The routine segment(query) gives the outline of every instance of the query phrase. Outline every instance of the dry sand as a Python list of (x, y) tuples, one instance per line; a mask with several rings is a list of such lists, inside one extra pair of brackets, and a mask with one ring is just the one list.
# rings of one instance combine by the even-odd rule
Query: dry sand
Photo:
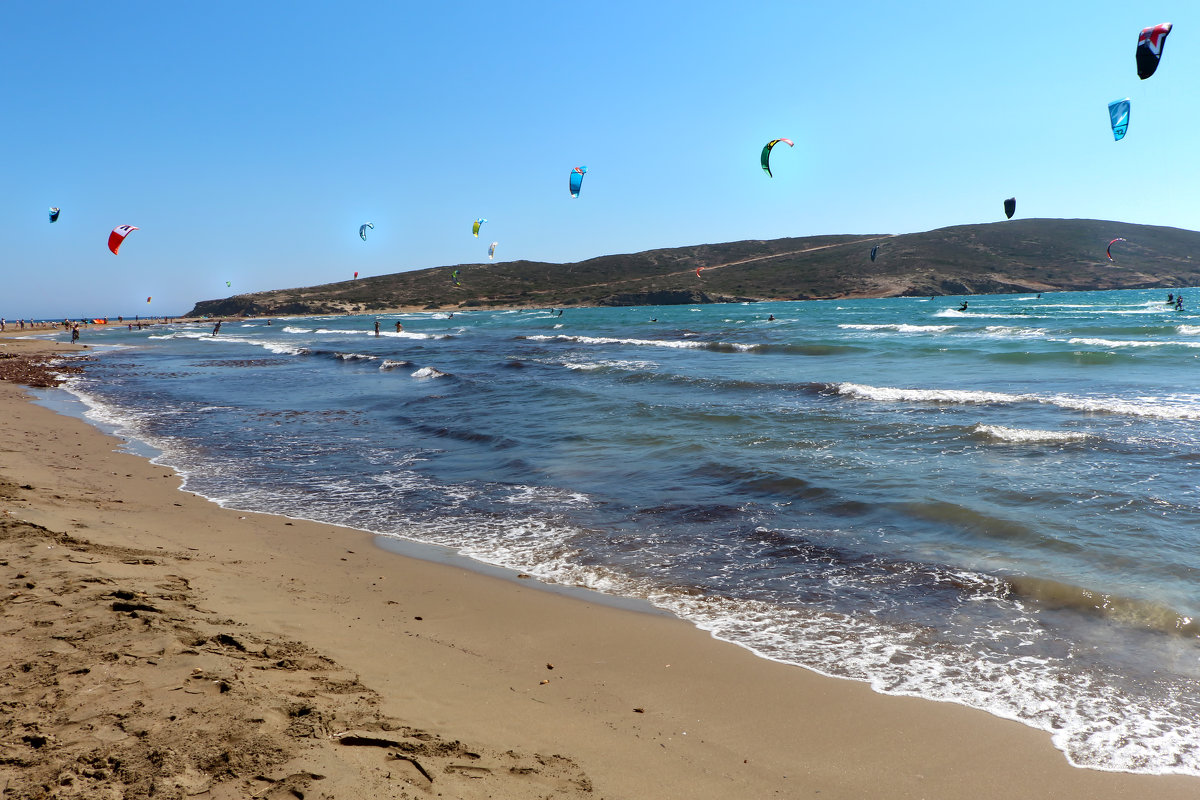
[[(388, 553), (366, 532), (225, 509), (181, 490), (173, 472), (115, 449), (121, 444), (88, 425), (28, 402), (20, 385), (0, 384), (0, 655), (0, 798), (607, 798), (611, 800), (651, 798), (1192, 798), (1200, 795), (1198, 779), (1105, 773), (1072, 768), (1043, 733), (960, 706), (877, 695), (866, 686), (763, 660), (668, 616), (617, 607), (590, 595), (549, 591), (534, 582)], [(0, 355), (48, 350), (49, 344), (1, 338)], [(0, 375), (37, 373), (18, 358), (0, 359)]]

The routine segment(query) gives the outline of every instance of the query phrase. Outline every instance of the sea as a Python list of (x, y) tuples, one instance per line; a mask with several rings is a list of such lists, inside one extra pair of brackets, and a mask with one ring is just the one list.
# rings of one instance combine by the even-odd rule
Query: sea
[(633, 307), (470, 311), (273, 318), (198, 324), (92, 326), (82, 334), (96, 356), (84, 373), (41, 395), (50, 404), (69, 396), (84, 417), (180, 473), (188, 490), (227, 507), (349, 526), (401, 541), (422, 543), (561, 586), (582, 587), (659, 608), (768, 659), (871, 685), (877, 692), (959, 703), (1046, 731), (1072, 764), (1100, 770), (1200, 775), (1200, 290), (1188, 289), (1182, 311), (1167, 303), (1165, 290)]

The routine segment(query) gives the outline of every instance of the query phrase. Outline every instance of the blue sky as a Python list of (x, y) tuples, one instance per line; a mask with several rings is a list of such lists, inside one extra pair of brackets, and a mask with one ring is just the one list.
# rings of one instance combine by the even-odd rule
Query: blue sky
[[(0, 74), (5, 75), (0, 137), (0, 226), (6, 246), (0, 315), (45, 317), (183, 313), (198, 299), (484, 260), (489, 242), (498, 240), (497, 259), (573, 261), (606, 254), (708, 242), (844, 233), (899, 233), (1002, 219), (1002, 199), (1016, 195), (1020, 217), (1083, 217), (1200, 229), (1200, 102), (1200, 7), (1185, 2), (764, 2), (752, 6), (700, 2), (512, 3), (125, 2), (6, 3)], [(1135, 76), (1134, 51), (1140, 28), (1174, 22), (1160, 71), (1145, 82)], [(1133, 104), (1128, 137), (1114, 143), (1105, 106), (1127, 95)], [(757, 165), (762, 144), (780, 136), (797, 143), (776, 149), (769, 180)], [(139, 226), (116, 257), (105, 248), (108, 232), (119, 223)], [(577, 165), (589, 166), (580, 199), (567, 192), (568, 173)], [(489, 219), (478, 240), (469, 233), (476, 216)], [(365, 220), (376, 224), (365, 244), (356, 233)], [(46, 221), (51, 205), (63, 208), (59, 223)]]

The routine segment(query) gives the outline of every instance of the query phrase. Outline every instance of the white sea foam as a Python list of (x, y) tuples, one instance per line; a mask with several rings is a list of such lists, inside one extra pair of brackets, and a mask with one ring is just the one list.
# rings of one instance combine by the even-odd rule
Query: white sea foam
[(1085, 337), (1075, 337), (1067, 340), (1068, 344), (1101, 347), (1126, 348), (1139, 348), (1169, 346), (1178, 346), (1192, 348), (1200, 348), (1200, 342), (1195, 342), (1172, 340), (1113, 340), (1101, 338)]
[(588, 362), (563, 362), (562, 366), (572, 370), (586, 371), (606, 368), (636, 371), (650, 371), (658, 368), (658, 364), (652, 361), (632, 360), (601, 360)]
[(893, 403), (918, 402), (961, 404), (1009, 404), (1025, 402), (1038, 402), (1039, 398), (1035, 395), (971, 390), (935, 389), (914, 389), (890, 387), (879, 387), (850, 383), (837, 384), (838, 393), (856, 398)]
[(1178, 333), (1182, 335), (1200, 335), (1200, 326), (1188, 325), (1179, 325), (1177, 329)]
[(380, 362), (379, 369), (382, 370), (389, 370), (401, 367), (411, 366), (411, 362), (404, 360), (397, 360), (385, 359)]
[[(706, 347), (706, 343), (693, 341), (633, 339), (620, 338), (580, 336), (560, 334), (558, 335), (529, 335), (524, 338), (531, 341), (557, 341), (584, 344), (615, 344), (639, 346), (650, 346), (686, 349), (700, 349)], [(742, 345), (742, 349), (749, 349), (753, 345)]]
[(410, 377), (425, 379), (431, 379), (435, 378), (446, 377), (447, 373), (442, 372), (432, 367), (422, 367), (412, 373)]
[(851, 330), (861, 330), (865, 331), (888, 330), (904, 333), (939, 333), (954, 330), (957, 326), (951, 325), (923, 325), (901, 324), (838, 324), (839, 328)]
[(1058, 431), (1014, 428), (996, 425), (978, 424), (971, 430), (975, 433), (998, 442), (1025, 443), (1047, 443), (1081, 441), (1090, 438), (1088, 434), (1080, 432)]
[(852, 398), (888, 403), (937, 403), (961, 405), (984, 404), (1013, 405), (1027, 403), (1050, 405), (1081, 412), (1168, 419), (1200, 419), (1200, 395), (1151, 396), (1132, 399), (1112, 397), (1083, 397), (1059, 394), (1047, 395), (970, 390), (879, 387), (842, 382), (834, 387), (838, 393)]
[(581, 492), (560, 489), (553, 487), (516, 485), (511, 487), (513, 493), (507, 497), (501, 498), (502, 502), (514, 504), (527, 505), (538, 508), (543, 508), (549, 505), (584, 506), (591, 505), (592, 501), (587, 495)]
[(991, 325), (984, 328), (984, 334), (1002, 338), (1036, 338), (1046, 336), (1047, 330), (1040, 328), (1030, 328), (1014, 326)]
[[(1200, 736), (1200, 727), (1184, 708), (1111, 690), (1103, 676), (1077, 672), (1071, 681), (1063, 682), (1064, 663), (1053, 657), (1001, 654), (984, 647), (959, 646), (930, 649), (923, 628), (900, 629), (881, 623), (869, 614), (854, 618), (842, 614), (783, 607), (760, 601), (738, 600), (660, 586), (602, 565), (584, 566), (585, 557), (572, 546), (578, 530), (544, 517), (505, 520), (502, 526), (484, 519), (471, 526), (473, 541), (462, 544), (460, 519), (450, 531), (435, 523), (414, 526), (409, 532), (419, 540), (444, 544), (475, 560), (524, 572), (544, 581), (646, 600), (710, 632), (715, 638), (738, 645), (769, 659), (810, 669), (820, 674), (863, 681), (882, 694), (929, 698), (975, 708), (1046, 731), (1072, 764), (1099, 770), (1200, 775), (1200, 754), (1192, 745)], [(994, 636), (1017, 636), (1032, 653), (1059, 648), (1037, 645), (1052, 635), (1014, 601), (1005, 600), (995, 577), (956, 569), (954, 576), (962, 586), (994, 587), (991, 601), (1007, 605), (1013, 616), (995, 631), (979, 630), (981, 643)]]

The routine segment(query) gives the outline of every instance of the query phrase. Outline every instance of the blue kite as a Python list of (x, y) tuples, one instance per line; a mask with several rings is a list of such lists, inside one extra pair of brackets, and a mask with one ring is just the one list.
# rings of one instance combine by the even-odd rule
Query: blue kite
[(1109, 103), (1108, 107), (1114, 139), (1118, 141), (1124, 138), (1129, 124), (1130, 114), (1130, 98), (1120, 100)]
[(578, 198), (581, 188), (583, 177), (587, 170), (586, 166), (574, 167), (570, 175), (570, 193), (573, 198)]

